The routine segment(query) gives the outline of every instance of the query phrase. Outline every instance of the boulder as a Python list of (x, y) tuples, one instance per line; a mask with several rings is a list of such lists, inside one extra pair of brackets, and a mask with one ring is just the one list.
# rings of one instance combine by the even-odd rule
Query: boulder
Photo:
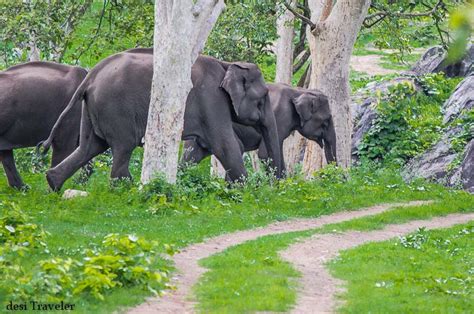
[[(462, 152), (458, 153), (453, 150), (451, 146), (452, 139), (458, 137), (464, 130), (464, 125), (450, 124), (458, 118), (464, 110), (472, 110), (474, 106), (474, 74), (466, 78), (458, 85), (453, 93), (443, 106), (443, 120), (447, 127), (440, 140), (424, 153), (408, 162), (402, 174), (407, 181), (416, 178), (422, 178), (429, 179), (450, 186), (460, 186), (474, 194), (474, 140), (471, 140)], [(460, 165), (453, 164), (456, 158), (462, 158)]]
[(447, 62), (447, 52), (441, 46), (436, 46), (429, 48), (415, 64), (411, 70), (415, 75), (423, 75), (429, 73), (433, 73), (444, 72), (447, 76), (452, 77), (459, 76), (463, 77), (467, 76), (474, 71), (474, 45), (470, 44), (463, 58), (459, 61), (451, 64)]
[(446, 184), (451, 185), (448, 178), (450, 164), (454, 161), (457, 156), (456, 152), (452, 151), (450, 142), (451, 138), (462, 132), (462, 127), (459, 126), (446, 132), (438, 142), (420, 156), (414, 158), (408, 162), (402, 174), (405, 180), (410, 181), (416, 178), (423, 178)]
[(68, 189), (64, 192), (64, 193), (62, 197), (64, 199), (70, 199), (80, 197), (87, 197), (89, 194), (87, 192), (78, 190)]
[(473, 194), (474, 194), (474, 140), (471, 140), (466, 149), (465, 157), (460, 168), (461, 170), (461, 181), (463, 188)]
[(474, 106), (474, 73), (473, 73), (465, 79), (458, 85), (453, 93), (443, 106), (443, 115), (444, 113), (443, 121), (445, 124), (451, 122), (457, 118), (462, 111), (472, 109)]

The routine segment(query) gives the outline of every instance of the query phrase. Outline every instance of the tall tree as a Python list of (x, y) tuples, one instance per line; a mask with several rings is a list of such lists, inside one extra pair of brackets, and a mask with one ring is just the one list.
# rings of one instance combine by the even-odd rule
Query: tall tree
[[(339, 165), (346, 167), (350, 166), (351, 154), (350, 156), (351, 122), (350, 111), (349, 64), (354, 44), (358, 33), (367, 14), (371, 0), (339, 0), (335, 2), (331, 0), (308, 0), (310, 18), (298, 12), (289, 3), (285, 2), (286, 7), (310, 26), (307, 34), (311, 55), (311, 74), (309, 88), (315, 88), (320, 90), (328, 96), (337, 136), (337, 158)], [(304, 170), (308, 174), (321, 167), (324, 161), (322, 151), (314, 142), (308, 142), (305, 150), (304, 163)]]
[(150, 104), (145, 139), (145, 147), (141, 179), (142, 183), (147, 184), (160, 172), (164, 173), (168, 182), (175, 182), (177, 173), (179, 147), (183, 125), (184, 110), (187, 96), (192, 87), (191, 76), (191, 68), (204, 46), (209, 34), (225, 6), (223, 0), (161, 0), (155, 2), (154, 57), (154, 72), (152, 84)]

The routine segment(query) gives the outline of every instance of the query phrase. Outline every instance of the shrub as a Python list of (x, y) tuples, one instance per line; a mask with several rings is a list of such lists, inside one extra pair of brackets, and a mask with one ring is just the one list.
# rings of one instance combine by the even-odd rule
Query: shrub
[(358, 153), (361, 159), (400, 165), (404, 164), (407, 160), (423, 152), (439, 139), (443, 128), (441, 109), (444, 102), (458, 83), (460, 79), (450, 79), (441, 74), (431, 74), (417, 79), (419, 85), (422, 86), (423, 92), (416, 92), (413, 86), (408, 83), (402, 83), (390, 88), (386, 99), (380, 100), (377, 109), (378, 115), (371, 128), (367, 133), (358, 149)]

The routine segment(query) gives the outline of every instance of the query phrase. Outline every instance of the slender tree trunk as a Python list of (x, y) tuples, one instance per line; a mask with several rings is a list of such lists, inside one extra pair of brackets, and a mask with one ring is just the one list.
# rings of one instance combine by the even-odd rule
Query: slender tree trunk
[(39, 61), (41, 60), (40, 55), (40, 51), (36, 43), (36, 36), (34, 32), (32, 32), (30, 38), (30, 40), (27, 46), (28, 53), (28, 61), (32, 62), (33, 61)]
[[(310, 88), (317, 88), (328, 96), (337, 136), (337, 159), (340, 166), (345, 167), (350, 167), (351, 134), (350, 97), (349, 74), (350, 68), (349, 64), (354, 44), (363, 21), (366, 15), (371, 2), (370, 0), (338, 0), (331, 9), (324, 6), (333, 1), (325, 1), (317, 0), (311, 1), (316, 8), (312, 13), (312, 21), (318, 25), (315, 31), (309, 32), (308, 36), (311, 53), (311, 59), (312, 65), (310, 83)], [(323, 151), (315, 142), (309, 141), (305, 153), (305, 172), (308, 176), (324, 164)], [(320, 2), (324, 2), (323, 7)]]
[(211, 30), (225, 6), (223, 0), (200, 0), (195, 2), (191, 0), (161, 0), (155, 2), (154, 60), (154, 70), (151, 93), (149, 112), (145, 137), (145, 147), (141, 179), (142, 183), (147, 184), (160, 172), (164, 174), (168, 182), (175, 182), (177, 172), (179, 147), (183, 125), (184, 110), (187, 96), (192, 87), (191, 76), (191, 68), (203, 47)]

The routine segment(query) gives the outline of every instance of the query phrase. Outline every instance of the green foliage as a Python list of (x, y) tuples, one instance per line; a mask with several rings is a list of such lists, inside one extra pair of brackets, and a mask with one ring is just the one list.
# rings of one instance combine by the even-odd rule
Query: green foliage
[(221, 14), (216, 25), (210, 35), (205, 49), (205, 53), (220, 59), (230, 61), (235, 61), (239, 60), (258, 63), (264, 57), (270, 55), (270, 47), (276, 38), (276, 29), (275, 25), (276, 21), (275, 1), (241, 1), (227, 3), (227, 9)]
[(393, 240), (380, 243), (367, 244), (341, 253), (339, 258), (330, 263), (330, 267), (336, 277), (347, 281), (347, 291), (343, 296), (347, 301), (341, 311), (343, 313), (364, 313), (374, 309), (386, 313), (436, 312), (443, 313), (465, 313), (470, 311), (474, 305), (472, 295), (472, 280), (474, 243), (471, 238), (474, 231), (472, 223), (448, 229), (429, 231), (419, 231), (400, 240)]
[(397, 163), (402, 165), (406, 160), (423, 152), (431, 146), (440, 136), (443, 127), (441, 109), (443, 103), (449, 96), (459, 81), (459, 79), (449, 79), (440, 74), (430, 74), (418, 80), (418, 84), (422, 86), (423, 92), (416, 92), (413, 86), (407, 83), (403, 83), (389, 88), (389, 93), (386, 98), (380, 99), (376, 109), (378, 116), (374, 122), (372, 128), (368, 131), (357, 151), (362, 159)]
[(403, 247), (407, 248), (411, 248), (419, 250), (422, 248), (423, 243), (427, 242), (429, 237), (426, 231), (426, 228), (420, 228), (418, 231), (412, 234), (406, 236), (402, 236), (398, 239), (400, 239), (400, 243)]
[(66, 50), (70, 45), (70, 41), (72, 32), (81, 19), (84, 13), (90, 6), (93, 1), (77, 1), (67, 0), (35, 1), (2, 1), (0, 8), (0, 46), (2, 62), (6, 66), (19, 62), (26, 61), (29, 49), (28, 44), (34, 42), (41, 53), (41, 59), (61, 61)]
[[(167, 287), (169, 268), (166, 266), (158, 266), (159, 260), (158, 250), (171, 255), (175, 252), (174, 246), (167, 245), (161, 246), (155, 241), (148, 241), (143, 238), (132, 235), (121, 236), (115, 233), (106, 235), (101, 244), (93, 246), (82, 251), (78, 259), (57, 257), (51, 257), (51, 253), (47, 248), (46, 239), (47, 233), (38, 225), (30, 223), (31, 218), (14, 203), (0, 203), (2, 214), (0, 222), (0, 282), (0, 290), (13, 300), (41, 299), (47, 301), (58, 301), (71, 298), (75, 295), (84, 294), (89, 294), (98, 299), (103, 300), (106, 292), (117, 287), (131, 286), (139, 286), (156, 295)], [(36, 265), (29, 268), (22, 266), (31, 254), (42, 253), (48, 255), (47, 259), (39, 260)]]
[(455, 152), (459, 153), (463, 152), (464, 148), (465, 148), (468, 142), (474, 138), (474, 108), (468, 109), (470, 110), (465, 110), (461, 113), (457, 119), (450, 124), (452, 126), (456, 126), (461, 127), (461, 131), (456, 136), (451, 139), (451, 149)]
[(452, 14), (450, 18), (449, 25), (450, 29), (453, 30), (454, 35), (454, 39), (449, 48), (447, 58), (448, 62), (454, 62), (461, 59), (465, 52), (470, 39), (474, 23), (474, 3), (467, 3), (458, 9)]
[[(449, 0), (443, 1), (442, 5), (437, 6), (438, 0), (413, 1), (409, 0), (394, 1), (388, 0), (377, 0), (372, 2), (368, 15), (376, 14), (382, 12), (386, 14), (375, 16), (369, 21), (369, 24), (376, 22), (373, 26), (366, 28), (361, 31), (361, 37), (370, 38), (371, 43), (376, 47), (382, 49), (396, 49), (400, 52), (392, 55), (402, 63), (406, 63), (407, 58), (411, 55), (412, 47), (423, 47), (440, 43), (446, 47), (451, 37), (447, 25), (446, 21), (450, 13), (454, 11), (462, 1), (456, 0)], [(431, 12), (431, 14), (422, 14), (427, 12)], [(418, 16), (417, 13), (423, 13)]]

